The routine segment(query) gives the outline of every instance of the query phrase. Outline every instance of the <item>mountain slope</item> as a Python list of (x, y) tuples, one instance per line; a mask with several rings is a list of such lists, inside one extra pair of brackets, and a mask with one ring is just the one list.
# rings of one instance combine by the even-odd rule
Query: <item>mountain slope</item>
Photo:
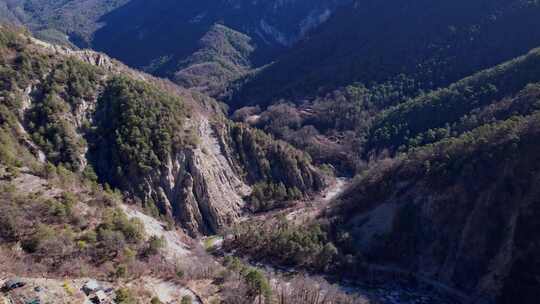
[(89, 43), (93, 33), (101, 26), (99, 19), (105, 14), (127, 3), (130, 0), (83, 0), (79, 1), (49, 0), (2, 0), (0, 3), (1, 12), (8, 18), (1, 21), (14, 21), (22, 25), (26, 25), (40, 37), (66, 44), (73, 43)]
[[(106, 15), (101, 19), (106, 25), (94, 34), (93, 47), (136, 67), (147, 66), (152, 60), (172, 56), (177, 62), (187, 57), (195, 51), (199, 41), (217, 22), (251, 37), (258, 49), (253, 55), (254, 62), (258, 65), (268, 62), (278, 50), (291, 45), (308, 30), (324, 21), (335, 7), (346, 1), (330, 0), (308, 1), (304, 0), (280, 1), (250, 1), (246, 0), (220, 1), (170, 1), (151, 2), (139, 0), (133, 0), (126, 5)], [(135, 53), (129, 51), (134, 48), (139, 50)]]
[[(273, 1), (224, 0), (214, 1), (188, 1), (100, 0), (66, 1), (31, 0), (0, 0), (0, 21), (26, 25), (40, 38), (57, 43), (87, 47), (102, 51), (132, 66), (160, 76), (177, 79), (181, 84), (207, 91), (208, 84), (200, 84), (208, 81), (200, 77), (206, 76), (220, 83), (209, 91), (215, 95), (223, 94), (225, 84), (245, 74), (245, 69), (252, 66), (228, 62), (220, 52), (241, 51), (244, 60), (251, 62), (256, 67), (269, 63), (279, 53), (288, 48), (308, 32), (326, 20), (336, 8), (351, 0), (327, 0), (309, 1), (303, 0)], [(227, 44), (231, 44), (236, 50), (231, 50)]]
[(540, 271), (538, 267), (538, 238), (532, 233), (537, 225), (534, 215), (538, 213), (538, 187), (539, 177), (538, 158), (539, 114), (534, 114), (484, 126), (462, 136), (444, 141), (415, 151), (404, 157), (380, 163), (360, 178), (355, 185), (341, 198), (342, 203), (338, 218), (344, 224), (341, 228), (352, 236), (351, 242), (369, 263), (396, 266), (443, 282), (477, 298), (477, 304), (489, 299), (487, 303), (513, 303), (517, 297), (521, 303), (533, 303), (537, 300), (540, 285), (534, 278)]
[[(534, 303), (539, 295), (540, 283), (533, 278), (540, 273), (538, 266), (538, 239), (532, 232), (538, 224), (534, 215), (539, 211), (538, 192), (539, 173), (538, 159), (540, 128), (540, 53), (537, 48), (524, 56), (491, 69), (476, 74), (446, 88), (418, 97), (384, 112), (377, 118), (373, 132), (376, 136), (367, 140), (376, 143), (378, 149), (393, 152), (402, 144), (400, 152), (372, 162), (328, 212), (327, 216), (335, 220), (329, 229), (334, 232), (342, 249), (357, 256), (360, 265), (359, 276), (373, 265), (386, 265), (400, 271), (411, 272), (447, 284), (471, 296), (472, 303), (513, 303), (517, 297), (524, 303)], [(388, 141), (377, 141), (385, 134), (393, 134)]]
[(253, 68), (251, 63), (250, 56), (255, 50), (251, 40), (248, 36), (221, 25), (215, 25), (201, 39), (199, 43), (200, 48), (187, 58), (179, 62), (173, 77), (174, 82), (184, 87), (194, 89), (213, 96), (226, 93), (226, 86), (233, 81), (245, 75)]
[[(2, 55), (3, 101), (13, 111), (20, 112), (19, 124), (30, 134), (24, 137), (34, 153), (42, 159), (89, 176), (97, 176), (98, 180), (126, 192), (135, 202), (139, 201), (150, 211), (176, 220), (192, 233), (206, 233), (218, 231), (237, 220), (245, 203), (243, 198), (250, 194), (250, 185), (261, 182), (279, 184), (307, 195), (323, 186), (325, 177), (310, 163), (309, 156), (260, 132), (235, 124), (234, 129), (242, 130), (244, 145), (229, 146), (231, 133), (222, 131), (229, 127), (216, 102), (206, 97), (180, 88), (173, 84), (130, 69), (104, 55), (88, 51), (73, 51), (69, 49), (45, 44), (36, 40), (29, 42), (6, 29), (2, 29), (4, 46)], [(243, 154), (253, 154), (257, 158), (240, 158)], [(269, 161), (276, 162), (272, 168)]]
[[(295, 303), (306, 303), (305, 294), (320, 295), (345, 303), (366, 303), (365, 298), (356, 299), (320, 280), (316, 283), (301, 276), (284, 279), (251, 266), (237, 258), (211, 257), (202, 247), (202, 243), (186, 235), (173, 221), (194, 236), (218, 231), (231, 226), (250, 211), (242, 209), (253, 202), (242, 197), (264, 185), (281, 197), (274, 200), (307, 198), (325, 184), (325, 176), (311, 164), (309, 156), (262, 132), (225, 119), (219, 104), (204, 95), (183, 89), (167, 81), (130, 69), (102, 54), (91, 51), (75, 51), (66, 47), (51, 45), (28, 36), (26, 31), (1, 26), (0, 31), (0, 226), (1, 284), (5, 278), (15, 277), (27, 285), (13, 290), (3, 290), (0, 301), (91, 302), (94, 296), (105, 297), (118, 303), (152, 303), (179, 300), (193, 302), (252, 303), (263, 297), (272, 302), (287, 299)], [(87, 292), (81, 286), (94, 279), (98, 280), (103, 293)], [(253, 289), (252, 284), (264, 287), (264, 293)], [(286, 291), (282, 287), (286, 285), (297, 286)]]
[[(540, 81), (540, 50), (536, 49), (523, 56), (490, 69), (484, 70), (453, 84), (449, 87), (424, 94), (416, 98), (387, 109), (374, 118), (372, 127), (369, 132), (366, 148), (368, 152), (373, 149), (406, 150), (416, 146), (421, 146), (446, 137), (455, 136), (479, 125), (486, 122), (481, 120), (476, 122), (473, 121), (480, 118), (483, 110), (491, 106), (493, 102), (515, 94), (525, 89), (527, 85)], [(499, 109), (498, 119), (504, 118), (504, 109)]]
[(477, 71), (515, 57), (540, 44), (540, 33), (534, 29), (539, 27), (540, 8), (537, 2), (523, 0), (501, 1), (425, 1), (421, 0), (405, 2), (399, 1), (368, 1), (355, 2), (336, 12), (332, 18), (285, 54), (274, 64), (249, 80), (234, 97), (232, 103), (236, 107), (247, 104), (264, 104), (280, 98), (303, 98), (317, 95), (319, 91), (326, 92), (337, 87), (359, 82), (369, 88), (382, 87), (387, 91), (394, 92), (402, 98), (416, 95), (419, 90), (428, 90), (447, 85)]

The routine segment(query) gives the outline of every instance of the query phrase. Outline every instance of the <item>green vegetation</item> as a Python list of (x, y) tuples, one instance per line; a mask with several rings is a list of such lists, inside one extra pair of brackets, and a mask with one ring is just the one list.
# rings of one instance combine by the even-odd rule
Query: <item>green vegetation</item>
[(151, 300), (151, 304), (163, 304), (159, 299), (158, 297), (153, 297)]
[(139, 302), (134, 296), (132, 291), (130, 289), (126, 288), (122, 288), (120, 289), (119, 289), (115, 292), (116, 296), (114, 300), (116, 303), (121, 304), (138, 304)]
[(247, 179), (254, 183), (259, 183), (257, 187), (261, 191), (253, 198), (258, 199), (267, 196), (272, 196), (280, 191), (264, 191), (267, 185), (272, 189), (274, 184), (277, 189), (281, 183), (286, 187), (285, 191), (287, 196), (291, 193), (291, 197), (297, 197), (299, 193), (305, 194), (311, 191), (319, 190), (324, 184), (321, 173), (311, 165), (311, 158), (306, 154), (294, 148), (290, 145), (282, 141), (276, 140), (259, 130), (249, 128), (243, 124), (227, 124), (227, 130), (217, 130), (225, 140), (230, 139), (229, 145), (233, 147), (238, 161), (246, 169)]
[[(95, 99), (103, 77), (103, 71), (75, 59), (69, 59), (54, 66), (52, 71), (42, 83), (42, 87), (39, 96), (34, 97), (38, 101), (27, 114), (28, 125), (33, 141), (43, 149), (49, 160), (56, 164), (61, 164), (75, 171), (85, 169), (80, 167), (80, 158), (86, 146), (85, 140), (78, 134), (69, 117), (75, 117), (77, 109), (85, 104), (90, 103)], [(90, 117), (81, 117), (84, 122)]]
[(17, 167), (18, 168), (25, 164), (30, 164), (35, 165), (35, 161), (33, 157), (29, 152), (17, 139), (20, 135), (20, 130), (17, 123), (17, 118), (13, 111), (9, 109), (6, 105), (0, 103), (0, 163), (6, 165), (11, 172), (15, 172)]
[(303, 198), (303, 193), (295, 187), (288, 188), (282, 183), (277, 184), (265, 183), (258, 183), (253, 186), (253, 191), (250, 197), (250, 207), (252, 211), (257, 212), (268, 211), (277, 208), (284, 207), (288, 204), (286, 203)]
[[(146, 251), (146, 247), (143, 243), (145, 236), (142, 224), (137, 220), (129, 220), (121, 210), (109, 207), (110, 201), (115, 199), (102, 192), (95, 194), (90, 202), (97, 210), (89, 209), (85, 215), (81, 214), (81, 195), (66, 191), (58, 198), (48, 197), (46, 193), (39, 192), (23, 193), (14, 187), (9, 187), (9, 183), (3, 183), (0, 198), (0, 239), (4, 245), (10, 245), (19, 243), (29, 258), (29, 262), (39, 263), (44, 267), (44, 271), (62, 271), (76, 260), (92, 267), (108, 262), (117, 262), (129, 251), (142, 253)], [(49, 183), (60, 185), (55, 177), (48, 179)], [(72, 184), (77, 181), (72, 179)]]
[(66, 34), (71, 35), (73, 40), (79, 40), (80, 44), (87, 44), (91, 39), (92, 33), (99, 28), (98, 21), (103, 15), (128, 2), (125, 0), (90, 0), (77, 3), (62, 1), (36, 0), (31, 0), (22, 2), (17, 0), (3, 0), (0, 12), (3, 16), (7, 16), (8, 21), (21, 23), (30, 27), (38, 37), (62, 44), (71, 44), (67, 39)]
[[(539, 81), (539, 50), (535, 49), (523, 56), (465, 78), (447, 87), (427, 93), (420, 93), (418, 97), (407, 99), (405, 94), (393, 94), (393, 89), (382, 85), (369, 89), (361, 84), (355, 84), (316, 99), (307, 105), (297, 107), (287, 104), (283, 104), (272, 106), (262, 113), (257, 126), (309, 152), (318, 163), (333, 163), (340, 171), (360, 173), (371, 159), (402, 152), (447, 138), (456, 137), (483, 124), (506, 119), (517, 114), (525, 115), (534, 112), (538, 107), (535, 87)], [(304, 117), (301, 112), (309, 112), (311, 116)]]
[(192, 300), (191, 296), (187, 295), (185, 296), (183, 296), (180, 303), (183, 304), (192, 304)]
[(144, 250), (143, 255), (147, 257), (159, 254), (162, 248), (163, 249), (166, 245), (166, 241), (163, 237), (151, 236), (148, 241), (147, 244), (146, 248)]
[(129, 245), (139, 245), (144, 238), (144, 230), (143, 225), (138, 219), (128, 219), (126, 215), (119, 209), (107, 209), (102, 216), (103, 218), (101, 224), (96, 227), (97, 244), (102, 252), (108, 256), (115, 256), (124, 250)]
[[(98, 106), (96, 113), (97, 128), (94, 134), (97, 138), (93, 144), (92, 149), (97, 156), (95, 168), (99, 176), (105, 181), (112, 185), (126, 187), (126, 183), (134, 177), (147, 175), (151, 170), (159, 168), (171, 153), (191, 144), (183, 140), (182, 123), (185, 116), (189, 112), (179, 98), (165, 93), (144, 82), (134, 80), (124, 77), (113, 77), (107, 84), (105, 90), (98, 100)], [(133, 186), (138, 190), (136, 182)]]
[[(538, 204), (530, 204), (529, 198), (537, 196), (536, 185), (540, 171), (538, 164), (540, 131), (540, 112), (536, 111), (531, 114), (516, 114), (507, 119), (485, 123), (456, 137), (445, 138), (434, 143), (412, 149), (392, 159), (388, 158), (375, 162), (357, 178), (353, 186), (342, 195), (341, 200), (326, 217), (334, 220), (331, 231), (332, 239), (337, 239), (338, 231), (349, 231), (354, 247), (346, 249), (338, 247), (346, 253), (361, 251), (366, 259), (373, 263), (390, 263), (406, 269), (425, 269), (416, 260), (419, 255), (442, 264), (447, 258), (456, 254), (456, 248), (474, 248), (455, 267), (456, 275), (452, 277), (453, 284), (469, 291), (474, 290), (478, 281), (493, 270), (493, 263), (508, 239), (520, 239), (520, 245), (512, 246), (511, 252), (532, 261), (532, 256), (540, 252), (538, 246), (528, 246), (534, 237), (531, 233), (534, 229), (536, 220), (531, 216), (538, 214)], [(388, 231), (377, 237), (372, 237), (370, 245), (358, 241), (367, 234), (362, 218), (380, 206), (395, 206), (395, 212)], [(500, 279), (505, 284), (526, 292), (531, 285), (518, 286), (515, 280), (527, 282), (524, 273), (534, 273), (538, 270), (525, 270), (525, 264), (516, 264), (513, 268), (514, 277)], [(518, 226), (526, 228), (510, 232), (505, 228), (516, 224), (510, 214), (515, 214), (520, 217)], [(515, 294), (515, 290), (505, 290), (506, 295)], [(430, 238), (429, 245), (425, 243), (426, 237)], [(537, 90), (534, 99), (539, 100)]]
[[(475, 114), (470, 112), (475, 109), (481, 109), (508, 96), (512, 96), (532, 83), (540, 81), (540, 50), (534, 50), (525, 56), (488, 70), (480, 72), (449, 87), (421, 96), (383, 112), (375, 121), (369, 137), (367, 150), (374, 149), (393, 149), (403, 146), (402, 150), (409, 146), (417, 146), (436, 141), (446, 137), (455, 136), (464, 129), (464, 123), (459, 119), (471, 120), (466, 117)], [(523, 100), (515, 100), (516, 105)], [(529, 111), (535, 109), (533, 104)], [(502, 117), (493, 117), (498, 120)]]
[(213, 96), (220, 94), (225, 94), (226, 87), (231, 82), (246, 74), (249, 70), (251, 65), (249, 57), (255, 49), (252, 45), (249, 37), (239, 32), (233, 30), (222, 25), (216, 24), (202, 37), (199, 43), (201, 48), (187, 58), (179, 62), (177, 68), (178, 71), (174, 73), (174, 81), (182, 86), (196, 89)]
[(258, 303), (262, 303), (263, 298), (266, 304), (271, 301), (272, 290), (268, 280), (260, 270), (246, 266), (241, 260), (235, 257), (227, 256), (224, 260), (224, 264), (229, 271), (236, 273), (246, 285), (246, 296), (251, 299), (259, 299)]
[[(503, 3), (468, 0), (404, 3), (398, 0), (382, 1), (367, 1), (355, 0), (338, 10), (328, 21), (282, 56), (274, 63), (248, 79), (241, 87), (231, 103), (236, 108), (246, 105), (267, 105), (283, 98), (299, 104), (307, 98), (311, 98), (357, 82), (369, 89), (376, 96), (381, 92), (388, 97), (385, 102), (397, 102), (424, 92), (446, 86), (475, 72), (514, 58), (539, 45), (540, 31), (530, 31), (531, 27), (540, 28), (540, 5), (538, 1), (514, 0)], [(516, 37), (509, 44), (507, 37)]]
[[(81, 137), (73, 123), (75, 119), (77, 109), (85, 103), (91, 103), (97, 93), (103, 74), (99, 69), (71, 58), (63, 61), (59, 61), (51, 56), (36, 52), (32, 48), (18, 31), (3, 28), (0, 39), (2, 56), (0, 74), (3, 81), (3, 93), (6, 104), (11, 111), (19, 110), (23, 105), (23, 100), (27, 103), (33, 103), (25, 117), (28, 130), (33, 140), (45, 153), (49, 160), (56, 165), (61, 164), (75, 171), (82, 170), (80, 158), (86, 144), (85, 140)], [(36, 79), (43, 80), (37, 85), (31, 81)], [(12, 51), (16, 51), (15, 56), (7, 56)], [(82, 122), (89, 117), (81, 117)]]
[(338, 251), (328, 238), (326, 232), (317, 224), (306, 226), (300, 226), (290, 223), (286, 219), (281, 219), (277, 223), (273, 222), (258, 224), (249, 224), (241, 225), (233, 230), (234, 237), (225, 241), (224, 248), (235, 249), (241, 254), (245, 254), (255, 259), (265, 259), (270, 261), (279, 265), (294, 266), (320, 271), (327, 271), (335, 269), (338, 267), (340, 256)]

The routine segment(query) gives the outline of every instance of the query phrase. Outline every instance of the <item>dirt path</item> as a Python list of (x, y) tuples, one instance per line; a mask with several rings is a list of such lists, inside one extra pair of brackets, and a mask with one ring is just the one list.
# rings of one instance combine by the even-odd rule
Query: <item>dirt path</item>
[(337, 177), (335, 181), (311, 201), (306, 202), (302, 202), (296, 206), (285, 211), (284, 214), (288, 220), (300, 224), (307, 222), (317, 217), (320, 213), (320, 212), (326, 208), (328, 204), (341, 195), (351, 181), (343, 177)]

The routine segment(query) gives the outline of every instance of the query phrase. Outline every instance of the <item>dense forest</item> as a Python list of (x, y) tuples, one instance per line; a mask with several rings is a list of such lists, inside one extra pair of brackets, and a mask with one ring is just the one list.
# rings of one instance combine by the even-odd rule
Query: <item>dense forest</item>
[[(538, 33), (529, 29), (538, 26), (538, 3), (528, 1), (475, 1), (444, 3), (426, 3), (420, 1), (404, 4), (373, 1), (360, 1), (345, 9), (337, 11), (330, 20), (312, 32), (273, 64), (238, 81), (238, 89), (229, 104), (234, 108), (251, 105), (240, 109), (232, 117), (241, 121), (253, 115), (261, 117), (252, 124), (309, 152), (317, 163), (331, 163), (343, 174), (353, 174), (363, 169), (366, 161), (385, 151), (393, 152), (439, 139), (449, 132), (462, 132), (450, 129), (464, 114), (508, 93), (506, 86), (517, 86), (513, 90), (519, 90), (535, 78), (534, 70), (526, 71), (514, 81), (502, 78), (497, 80), (494, 71), (485, 72), (494, 76), (474, 75), (477, 79), (464, 80), (460, 83), (452, 84), (481, 71), (523, 55), (539, 45)], [(443, 106), (438, 110), (418, 106), (421, 98), (430, 99), (429, 94), (439, 94)], [(459, 102), (454, 99), (463, 97), (464, 107), (450, 114), (443, 104)], [(418, 117), (409, 126), (397, 121), (401, 111)], [(504, 37), (513, 37), (511, 43)], [(469, 104), (469, 99), (475, 99), (475, 103)]]
[(355, 1), (337, 11), (328, 21), (278, 59), (276, 63), (255, 75), (243, 85), (231, 103), (237, 107), (247, 104), (267, 104), (280, 98), (301, 99), (356, 82), (361, 83), (369, 89), (382, 87), (398, 99), (413, 96), (419, 92), (445, 86), (477, 71), (510, 59), (538, 46), (538, 32), (529, 30), (539, 26), (539, 4), (535, 1), (522, 0), (504, 1), (457, 1), (447, 2), (415, 1), (410, 2), (392, 1)]

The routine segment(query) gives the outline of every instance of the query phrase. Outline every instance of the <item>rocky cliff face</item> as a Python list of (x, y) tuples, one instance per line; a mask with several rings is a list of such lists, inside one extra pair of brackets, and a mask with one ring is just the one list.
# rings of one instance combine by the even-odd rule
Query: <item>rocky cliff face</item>
[(244, 203), (243, 198), (250, 194), (251, 189), (238, 173), (230, 164), (230, 160), (226, 157), (218, 144), (218, 140), (206, 118), (201, 116), (195, 126), (200, 142), (198, 146), (192, 149), (183, 149), (174, 154), (169, 155), (165, 165), (144, 178), (144, 194), (146, 200), (155, 200), (162, 211), (179, 220), (191, 233), (210, 233), (218, 231), (222, 228), (233, 224), (241, 214)]
[[(20, 109), (21, 125), (30, 133), (29, 144), (35, 146), (34, 152), (42, 155), (42, 160), (60, 164), (86, 175), (91, 174), (90, 164), (94, 168), (100, 180), (117, 187), (136, 200), (141, 200), (145, 206), (157, 206), (162, 215), (175, 219), (192, 234), (215, 232), (235, 222), (242, 213), (244, 198), (251, 193), (250, 185), (262, 179), (278, 179), (278, 175), (263, 176), (251, 173), (252, 168), (246, 160), (235, 158), (242, 148), (230, 146), (229, 133), (216, 132), (228, 124), (216, 102), (209, 98), (180, 88), (170, 82), (134, 71), (102, 54), (89, 51), (74, 51), (67, 48), (50, 45), (37, 40), (23, 41), (19, 51), (14, 50), (15, 58), (3, 58), (8, 61), (23, 57), (33, 66), (43, 65), (43, 69), (27, 71), (14, 64), (21, 78), (12, 80), (10, 94), (22, 97), (26, 102)], [(285, 159), (290, 155), (301, 154), (281, 142), (282, 150), (274, 151), (271, 159), (264, 160), (309, 178), (295, 183), (305, 193), (317, 190), (322, 183), (322, 174), (307, 161), (298, 165)], [(269, 138), (267, 144), (272, 144), (273, 139)], [(293, 182), (292, 178), (282, 180)], [(106, 129), (109, 134), (101, 134)]]

